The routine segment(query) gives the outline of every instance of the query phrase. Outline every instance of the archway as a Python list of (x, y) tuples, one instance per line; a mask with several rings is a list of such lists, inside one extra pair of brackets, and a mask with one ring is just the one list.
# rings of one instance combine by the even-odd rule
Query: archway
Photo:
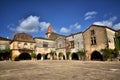
[(63, 60), (65, 60), (65, 55), (63, 55)]
[(42, 57), (40, 53), (37, 55), (37, 60), (41, 60), (41, 56)]
[(79, 60), (79, 56), (75, 53), (73, 53), (72, 56), (72, 60)]
[(44, 60), (45, 58), (45, 60), (50, 59), (50, 54), (49, 53), (45, 54)]
[(19, 59), (22, 60), (31, 60), (31, 57), (29, 53), (22, 53), (19, 55)]
[(102, 61), (103, 61), (103, 57), (100, 52), (96, 51), (94, 51), (91, 56), (91, 60)]

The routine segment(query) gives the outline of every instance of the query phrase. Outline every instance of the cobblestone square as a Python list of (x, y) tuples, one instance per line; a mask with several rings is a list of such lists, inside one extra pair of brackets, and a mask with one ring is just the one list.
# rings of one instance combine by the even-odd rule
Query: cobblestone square
[(1, 61), (0, 64), (0, 80), (120, 80), (120, 62), (111, 62), (105, 61), (107, 62), (97, 61), (78, 61), (60, 60), (52, 60), (54, 61), (48, 60), (50, 61), (46, 60), (42, 61), (38, 60), (39, 61), (35, 61), (29, 60), (31, 61), (5, 61)]

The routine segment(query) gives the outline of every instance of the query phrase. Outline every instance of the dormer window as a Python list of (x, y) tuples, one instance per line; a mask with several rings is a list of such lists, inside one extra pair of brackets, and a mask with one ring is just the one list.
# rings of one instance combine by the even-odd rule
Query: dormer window
[(18, 42), (18, 48), (20, 48), (20, 42)]
[(32, 42), (30, 45), (30, 49), (32, 49)]
[(24, 43), (24, 49), (27, 49), (27, 43)]

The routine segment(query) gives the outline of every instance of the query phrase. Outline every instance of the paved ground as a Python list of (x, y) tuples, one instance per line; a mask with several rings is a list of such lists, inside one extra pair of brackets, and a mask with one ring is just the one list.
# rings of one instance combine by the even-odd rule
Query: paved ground
[(90, 61), (59, 61), (55, 60), (53, 61), (24, 61), (12, 62), (8, 61), (6, 62), (4, 61), (0, 62), (0, 80), (120, 80), (120, 62), (108, 62)]

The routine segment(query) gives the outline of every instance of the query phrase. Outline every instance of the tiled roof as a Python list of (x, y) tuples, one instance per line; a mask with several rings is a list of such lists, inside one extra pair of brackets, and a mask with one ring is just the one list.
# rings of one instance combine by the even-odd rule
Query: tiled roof
[(30, 42), (34, 42), (34, 41), (33, 37), (29, 34), (25, 33), (16, 33), (14, 36), (13, 41), (25, 41)]
[(54, 32), (52, 27), (53, 26), (49, 25), (46, 33), (53, 33)]
[(33, 39), (39, 39), (50, 40), (54, 41), (54, 40), (46, 38), (40, 37), (36, 37)]
[(87, 28), (84, 32), (88, 30), (90, 27), (95, 26), (96, 27), (107, 28), (114, 31), (117, 31), (107, 26), (97, 25), (93, 24)]
[(82, 32), (78, 32), (76, 33), (72, 33), (69, 35), (65, 37), (68, 37), (79, 34), (84, 33)]
[(2, 37), (0, 37), (0, 40), (10, 41), (12, 40)]

